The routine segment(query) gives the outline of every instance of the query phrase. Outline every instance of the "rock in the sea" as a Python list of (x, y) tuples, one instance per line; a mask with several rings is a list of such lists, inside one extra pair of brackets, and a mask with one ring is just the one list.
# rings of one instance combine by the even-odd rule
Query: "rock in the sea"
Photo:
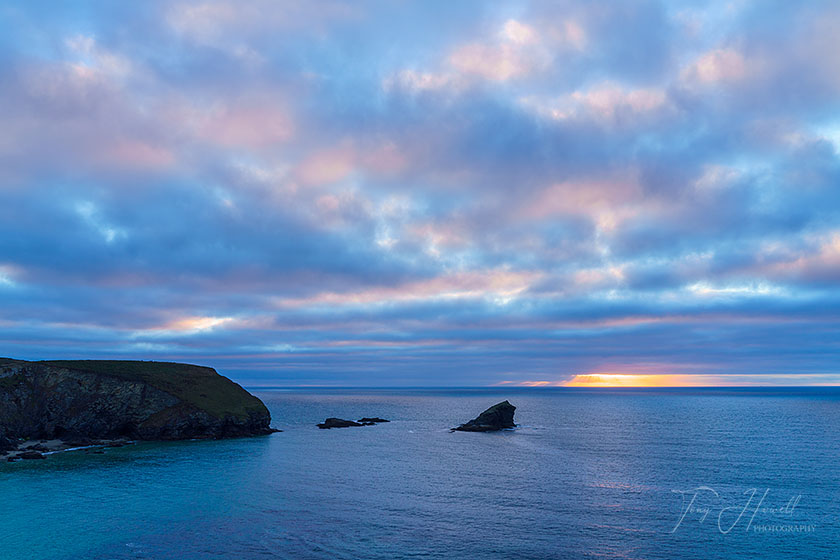
[(503, 430), (515, 427), (514, 416), (515, 407), (506, 400), (491, 407), (484, 411), (476, 418), (451, 430), (455, 431), (482, 432)]
[[(92, 439), (166, 440), (239, 437), (271, 433), (269, 412), (263, 403), (234, 382), (220, 375), (212, 368), (174, 363), (130, 361), (102, 361), (96, 360), (30, 362), (0, 358), (0, 434), (4, 438), (57, 439), (90, 444)], [(0, 447), (7, 446), (5, 439), (0, 439)]]
[(74, 448), (87, 447), (97, 445), (101, 445), (101, 442), (85, 438), (75, 438), (65, 442), (66, 445), (70, 448)]
[(339, 428), (359, 426), (369, 426), (384, 422), (389, 422), (389, 420), (376, 417), (364, 417), (357, 422), (336, 418), (327, 418), (324, 423), (317, 424), (318, 428), (323, 429)]
[(378, 423), (385, 423), (389, 422), (389, 420), (376, 417), (368, 418), (370, 417), (365, 417), (358, 420), (358, 422), (364, 425), (370, 425)]
[(17, 457), (21, 459), (28, 460), (41, 460), (46, 458), (42, 453), (35, 451), (27, 451), (18, 454)]
[(348, 427), (361, 426), (362, 424), (353, 421), (336, 418), (327, 418), (324, 422), (317, 424), (317, 427), (321, 429), (342, 428)]

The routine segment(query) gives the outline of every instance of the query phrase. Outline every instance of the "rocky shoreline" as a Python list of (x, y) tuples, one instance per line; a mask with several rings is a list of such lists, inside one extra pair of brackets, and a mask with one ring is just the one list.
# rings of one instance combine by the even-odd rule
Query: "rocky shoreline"
[(0, 462), (16, 462), (22, 460), (40, 460), (54, 454), (70, 451), (83, 451), (87, 453), (102, 454), (106, 448), (119, 448), (136, 443), (135, 441), (123, 439), (107, 440), (86, 440), (68, 441), (57, 439), (20, 442), (16, 448), (0, 452)]

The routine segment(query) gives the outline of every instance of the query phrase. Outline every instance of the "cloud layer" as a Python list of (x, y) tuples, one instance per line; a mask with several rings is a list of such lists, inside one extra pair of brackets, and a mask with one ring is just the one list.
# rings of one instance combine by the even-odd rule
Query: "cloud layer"
[(840, 62), (840, 9), (832, 2), (511, 2), (249, 2), (215, 1), (54, 5), (37, 2), (0, 6), (0, 354), (23, 358), (104, 357), (184, 360), (212, 365), (250, 384), (473, 385), (570, 381), (589, 374), (706, 375), (772, 375), (774, 385), (840, 378)]

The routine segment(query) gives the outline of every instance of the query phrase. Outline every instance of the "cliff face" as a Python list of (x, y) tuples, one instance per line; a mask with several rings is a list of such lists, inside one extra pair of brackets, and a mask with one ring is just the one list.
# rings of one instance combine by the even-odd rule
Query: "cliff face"
[(106, 438), (124, 437), (143, 440), (163, 440), (237, 437), (270, 433), (270, 414), (261, 401), (211, 368), (175, 363), (118, 361), (56, 361), (34, 362), (0, 359), (0, 448), (9, 445), (8, 440), (16, 438), (64, 439), (77, 437)]

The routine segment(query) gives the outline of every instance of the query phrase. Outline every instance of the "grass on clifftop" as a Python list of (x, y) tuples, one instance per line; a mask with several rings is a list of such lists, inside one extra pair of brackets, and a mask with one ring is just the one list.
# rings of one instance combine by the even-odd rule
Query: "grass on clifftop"
[(33, 363), (54, 367), (58, 367), (108, 376), (128, 381), (141, 381), (166, 392), (218, 418), (230, 415), (245, 418), (249, 412), (266, 412), (265, 406), (260, 400), (229, 379), (220, 375), (211, 368), (193, 365), (177, 363), (145, 361), (90, 360), (52, 360)]

